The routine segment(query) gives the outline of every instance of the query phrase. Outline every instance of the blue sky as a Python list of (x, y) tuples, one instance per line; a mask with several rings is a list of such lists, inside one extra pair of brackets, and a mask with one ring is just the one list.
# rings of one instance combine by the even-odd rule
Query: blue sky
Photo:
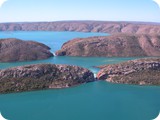
[(14, 22), (35, 21), (52, 21), (71, 20), (92, 20), (113, 21), (137, 21), (156, 22), (160, 22), (160, 9), (156, 3), (155, 3), (151, 0), (8, 0), (8, 1), (4, 3), (2, 7), (0, 9), (0, 22)]

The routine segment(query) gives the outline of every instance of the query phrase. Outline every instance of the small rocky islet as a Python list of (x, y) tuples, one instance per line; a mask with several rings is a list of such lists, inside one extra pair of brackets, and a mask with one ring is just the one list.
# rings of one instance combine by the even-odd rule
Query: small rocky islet
[(46, 64), (39, 64), (35, 65), (31, 65), (23, 66), (12, 68), (7, 69), (3, 70), (0, 70), (0, 93), (4, 93), (21, 92), (25, 91), (38, 90), (56, 88), (65, 88), (78, 85), (89, 82), (95, 81), (94, 74), (90, 71), (84, 68), (79, 67), (75, 66), (64, 65)]
[(46, 59), (54, 56), (53, 55), (50, 51), (50, 48), (47, 46), (41, 43), (36, 42), (32, 41), (25, 41), (18, 39), (12, 38), (8, 38), (6, 39), (0, 39), (0, 62), (13, 62), (22, 61), (37, 60)]

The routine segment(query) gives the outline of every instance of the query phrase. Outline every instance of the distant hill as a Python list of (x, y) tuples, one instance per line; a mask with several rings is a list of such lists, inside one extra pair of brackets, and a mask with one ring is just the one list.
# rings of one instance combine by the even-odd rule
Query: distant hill
[(0, 23), (0, 31), (68, 31), (87, 32), (95, 32), (114, 33), (136, 33), (140, 34), (141, 33), (146, 34), (150, 33), (159, 34), (160, 32), (160, 24), (158, 23), (154, 23), (136, 22), (114, 22), (96, 21), (61, 21), (57, 22), (30, 22), (12, 23)]

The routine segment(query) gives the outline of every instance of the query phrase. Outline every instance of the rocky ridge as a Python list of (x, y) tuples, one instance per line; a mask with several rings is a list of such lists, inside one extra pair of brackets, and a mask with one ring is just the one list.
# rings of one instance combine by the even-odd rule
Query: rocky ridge
[(113, 34), (115, 35), (99, 37), (79, 38), (71, 40), (63, 44), (62, 49), (56, 52), (56, 55), (61, 56), (90, 56), (109, 57), (124, 57), (143, 56), (160, 56), (160, 35), (150, 34)]
[(38, 64), (36, 65), (31, 65), (23, 66), (12, 68), (7, 69), (3, 70), (0, 70), (0, 93), (20, 92), (25, 91), (38, 90), (56, 88), (64, 88), (82, 84), (85, 83), (95, 81), (93, 73), (88, 70), (87, 69), (75, 66), (64, 65), (44, 64)]
[(105, 80), (109, 82), (118, 83), (130, 84), (147, 85), (160, 85), (160, 58), (147, 58), (145, 59), (141, 59), (129, 61), (122, 63), (110, 65), (99, 66), (101, 69), (97, 75), (97, 79)]
[(160, 24), (156, 23), (152, 23), (134, 22), (114, 22), (96, 21), (62, 21), (58, 22), (42, 22), (20, 23), (0, 23), (0, 31), (68, 31), (87, 32), (94, 32), (109, 33), (113, 34), (114, 33), (128, 33), (145, 34), (149, 34), (153, 33), (160, 34)]
[(24, 61), (35, 60), (46, 59), (53, 56), (54, 55), (50, 52), (50, 48), (47, 46), (41, 43), (36, 42), (32, 41), (23, 41), (19, 39), (11, 38), (7, 38), (9, 39), (0, 39), (0, 62), (7, 62)]

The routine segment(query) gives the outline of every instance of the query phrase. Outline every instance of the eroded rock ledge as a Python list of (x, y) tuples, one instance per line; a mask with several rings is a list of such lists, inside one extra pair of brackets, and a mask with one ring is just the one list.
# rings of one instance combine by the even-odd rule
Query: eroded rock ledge
[(147, 59), (142, 59), (134, 60), (122, 63), (112, 65), (108, 65), (100, 66), (98, 67), (102, 69), (100, 71), (97, 75), (97, 78), (102, 80), (106, 80), (110, 82), (117, 83), (131, 84), (146, 85), (160, 85), (160, 58), (145, 58)]
[(54, 55), (50, 52), (50, 48), (47, 46), (41, 43), (36, 42), (32, 41), (24, 41), (17, 39), (11, 38), (7, 38), (9, 39), (0, 39), (0, 62), (7, 62), (22, 61), (35, 60), (46, 59), (53, 56)]
[(115, 35), (99, 37), (79, 38), (71, 40), (63, 44), (62, 49), (56, 52), (56, 54), (59, 56), (87, 56), (114, 57), (125, 57), (144, 56), (160, 56), (160, 35), (148, 34), (149, 35), (141, 34), (115, 34)]
[(24, 91), (39, 90), (53, 88), (64, 88), (82, 84), (85, 83), (95, 81), (93, 73), (88, 70), (87, 69), (75, 66), (62, 65), (46, 64), (38, 64), (36, 65), (32, 65), (17, 67), (4, 70), (0, 70), (0, 93), (20, 92)]

